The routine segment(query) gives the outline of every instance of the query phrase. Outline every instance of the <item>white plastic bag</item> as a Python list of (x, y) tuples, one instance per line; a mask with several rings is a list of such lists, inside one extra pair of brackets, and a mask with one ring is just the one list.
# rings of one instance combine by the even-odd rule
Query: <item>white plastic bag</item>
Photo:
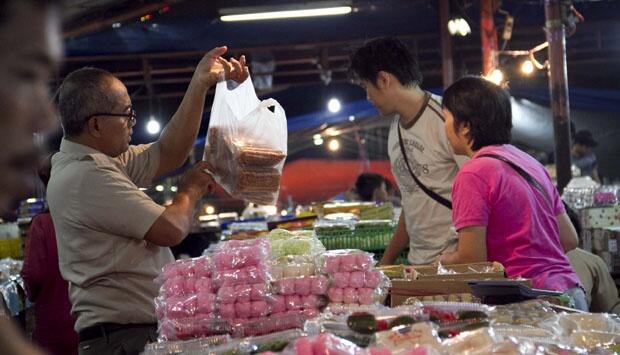
[[(227, 86), (227, 81), (222, 81), (217, 84), (205, 146), (204, 160), (211, 164), (215, 180), (233, 197), (262, 205), (274, 205), (277, 201), (282, 170), (287, 152), (287, 128), (285, 112), (275, 99), (260, 101), (256, 95), (251, 79), (247, 78), (242, 84), (231, 90)], [(268, 108), (273, 107), (273, 112)]]

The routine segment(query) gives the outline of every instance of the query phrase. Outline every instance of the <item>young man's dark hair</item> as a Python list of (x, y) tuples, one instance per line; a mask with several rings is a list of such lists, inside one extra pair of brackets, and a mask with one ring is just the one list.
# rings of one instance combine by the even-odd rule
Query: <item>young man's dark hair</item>
[(373, 173), (364, 173), (359, 175), (356, 181), (355, 186), (356, 190), (362, 201), (373, 201), (375, 189), (380, 189), (385, 180), (381, 175)]
[(598, 142), (594, 139), (592, 134), (590, 131), (586, 130), (581, 130), (576, 132), (573, 136), (573, 140), (574, 144), (580, 144), (586, 147), (590, 148), (594, 148), (598, 146)]
[(456, 132), (464, 125), (470, 128), (469, 137), (472, 146), (472, 150), (476, 151), (486, 146), (492, 145), (509, 144), (511, 139), (512, 118), (510, 98), (508, 93), (500, 87), (482, 78), (470, 76), (460, 79), (446, 90), (443, 97), (442, 106), (450, 111), (454, 117), (454, 128)]
[(376, 82), (379, 71), (384, 71), (393, 74), (400, 82), (404, 86), (420, 86), (423, 77), (420, 71), (416, 58), (403, 42), (396, 38), (379, 38), (367, 42), (354, 53), (351, 59), (350, 72), (356, 80), (368, 81), (374, 84)]

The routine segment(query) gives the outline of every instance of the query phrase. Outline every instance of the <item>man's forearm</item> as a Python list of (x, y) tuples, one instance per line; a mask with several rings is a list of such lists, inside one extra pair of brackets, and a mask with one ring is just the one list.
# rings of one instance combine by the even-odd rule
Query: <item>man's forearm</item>
[(159, 140), (161, 147), (161, 162), (160, 175), (164, 174), (177, 168), (182, 165), (187, 158), (192, 148), (197, 136), (202, 118), (205, 101), (205, 97), (209, 86), (201, 83), (194, 77), (191, 81), (187, 90), (179, 107), (162, 133)]
[(389, 265), (393, 264), (398, 257), (401, 252), (409, 245), (409, 237), (407, 233), (405, 221), (404, 214), (401, 214), (397, 228), (380, 262), (380, 265)]

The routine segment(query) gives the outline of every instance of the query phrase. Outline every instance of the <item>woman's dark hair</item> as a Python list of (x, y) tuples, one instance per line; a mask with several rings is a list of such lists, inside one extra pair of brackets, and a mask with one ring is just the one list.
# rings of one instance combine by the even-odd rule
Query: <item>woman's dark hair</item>
[(352, 56), (350, 66), (350, 73), (355, 80), (364, 80), (376, 84), (377, 78), (379, 71), (384, 71), (393, 74), (403, 86), (416, 86), (421, 84), (423, 77), (418, 65), (416, 58), (403, 42), (396, 38), (378, 38), (365, 43), (362, 47), (358, 48)]
[(370, 173), (364, 173), (359, 175), (356, 181), (355, 186), (356, 190), (362, 201), (372, 201), (375, 190), (381, 187), (385, 180), (380, 174)]
[(491, 145), (508, 144), (511, 140), (512, 118), (510, 96), (504, 89), (480, 77), (467, 76), (458, 80), (449, 87), (444, 93), (442, 103), (443, 107), (450, 111), (454, 118), (454, 127), (455, 131), (464, 126), (469, 127), (469, 139), (472, 144), (472, 150), (477, 151), (483, 147)]

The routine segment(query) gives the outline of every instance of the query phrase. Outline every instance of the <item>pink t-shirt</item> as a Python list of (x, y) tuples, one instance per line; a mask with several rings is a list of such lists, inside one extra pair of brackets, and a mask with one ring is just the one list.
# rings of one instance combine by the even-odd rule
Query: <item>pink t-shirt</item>
[[(509, 277), (520, 276), (533, 279), (533, 287), (551, 290), (565, 291), (580, 284), (578, 277), (572, 268), (560, 242), (559, 229), (556, 216), (566, 212), (557, 191), (543, 166), (530, 156), (511, 145), (497, 145), (481, 148), (470, 160), (466, 162), (456, 176), (452, 193), (453, 205), (453, 221), (457, 230), (472, 226), (487, 226), (486, 244), (488, 260), (503, 263)], [(551, 205), (544, 195), (533, 187), (508, 164), (497, 159), (485, 157), (476, 158), (483, 154), (494, 154), (502, 156), (525, 170), (544, 187), (552, 201)]]

